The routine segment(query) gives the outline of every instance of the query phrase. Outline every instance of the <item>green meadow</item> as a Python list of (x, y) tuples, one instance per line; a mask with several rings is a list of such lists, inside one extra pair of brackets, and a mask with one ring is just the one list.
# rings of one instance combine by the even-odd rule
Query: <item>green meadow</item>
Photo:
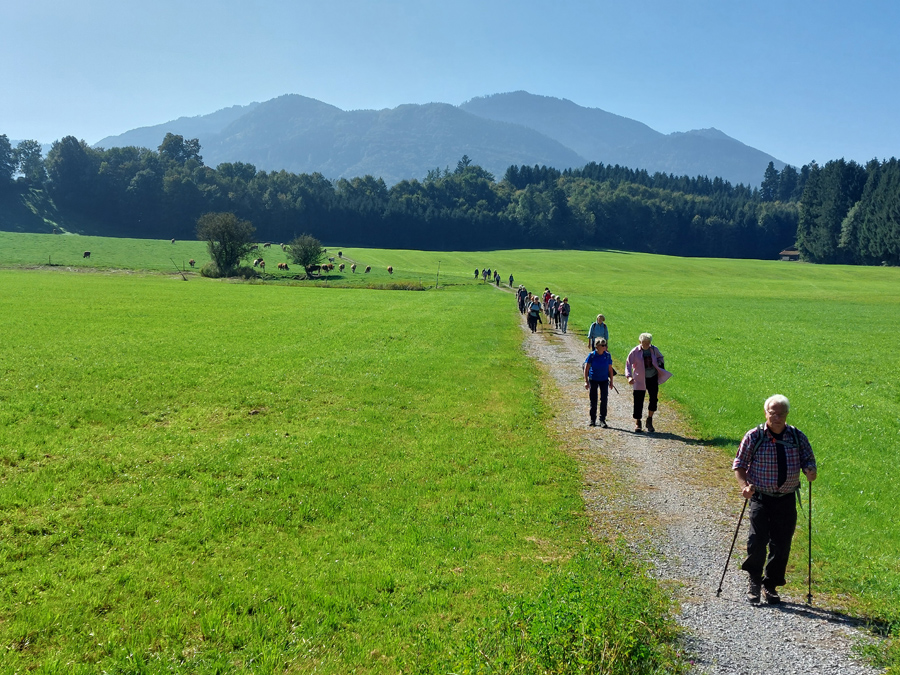
[[(271, 282), (232, 283), (176, 274), (186, 260), (207, 261), (204, 244), (0, 233), (0, 415), (0, 641), (0, 666), (12, 671), (38, 667), (45, 672), (219, 672), (243, 668), (263, 672), (470, 672), (511, 669), (537, 673), (593, 640), (617, 657), (595, 672), (648, 672), (678, 668), (664, 599), (622, 553), (588, 542), (578, 471), (542, 423), (551, 411), (536, 368), (524, 358), (513, 297), (474, 280), (474, 268), (489, 267), (537, 292), (548, 286), (572, 302), (570, 327), (583, 334), (598, 311), (606, 314), (613, 356), (621, 362), (641, 332), (651, 332), (675, 377), (664, 386), (658, 428), (664, 433), (667, 407), (685, 410), (698, 437), (722, 447), (721, 482), (731, 482), (730, 459), (743, 433), (763, 420), (762, 402), (771, 393), (784, 393), (793, 403), (789, 421), (810, 436), (820, 468), (813, 490), (813, 592), (815, 600), (879, 622), (900, 623), (900, 495), (890, 484), (900, 428), (900, 390), (893, 375), (900, 360), (889, 339), (900, 332), (900, 269), (661, 257), (617, 252), (549, 251), (433, 252), (328, 248), (373, 269), (370, 275), (332, 274), (327, 282), (298, 282), (271, 270), (285, 256), (276, 245), (264, 251)], [(801, 516), (788, 584), (798, 594), (806, 586), (806, 523)], [(414, 280), (424, 292), (377, 291), (380, 284)]]
[(506, 295), (476, 284), (452, 286), (435, 293), (228, 282), (170, 274), (80, 273), (54, 268), (0, 270), (0, 642), (0, 671), (56, 673), (221, 672), (475, 672), (515, 667), (524, 672), (571, 672), (587, 661), (596, 672), (663, 672), (679, 668), (666, 597), (621, 552), (588, 542), (577, 467), (549, 438), (538, 372), (520, 350), (521, 332)]

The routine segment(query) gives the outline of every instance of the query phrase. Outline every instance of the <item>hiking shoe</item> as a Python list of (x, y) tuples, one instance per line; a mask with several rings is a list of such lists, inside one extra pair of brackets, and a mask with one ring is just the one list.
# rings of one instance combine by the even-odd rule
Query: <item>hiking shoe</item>
[(641, 421), (639, 420), (635, 420), (635, 427), (634, 431), (635, 433), (639, 433), (643, 431)]
[(589, 424), (589, 426), (594, 427), (596, 426), (596, 422), (592, 420), (591, 420)]
[(760, 581), (756, 581), (751, 579), (749, 583), (747, 594), (747, 600), (748, 602), (756, 604), (760, 602), (761, 590), (761, 585)]
[(776, 589), (774, 588), (763, 587), (764, 596), (767, 604), (780, 604), (781, 600), (780, 596)]
[(646, 421), (646, 427), (647, 431), (651, 433), (655, 432), (655, 427), (654, 429), (652, 418), (648, 417)]
[(603, 428), (609, 428), (608, 425), (605, 420), (601, 420), (600, 425)]

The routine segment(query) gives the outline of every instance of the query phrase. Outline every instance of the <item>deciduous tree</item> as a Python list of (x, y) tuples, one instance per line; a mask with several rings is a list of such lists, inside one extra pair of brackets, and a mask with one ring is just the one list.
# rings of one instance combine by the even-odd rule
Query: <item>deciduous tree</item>
[(255, 227), (248, 221), (238, 219), (232, 212), (206, 213), (198, 219), (197, 228), (197, 238), (207, 242), (209, 253), (221, 276), (227, 276), (234, 272), (244, 258), (250, 253), (255, 233)]

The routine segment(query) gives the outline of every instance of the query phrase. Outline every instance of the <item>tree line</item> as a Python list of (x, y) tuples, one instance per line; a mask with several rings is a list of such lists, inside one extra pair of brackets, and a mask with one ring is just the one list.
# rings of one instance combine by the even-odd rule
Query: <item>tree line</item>
[(134, 147), (94, 148), (70, 135), (56, 142), (43, 159), (36, 141), (24, 141), (14, 148), (0, 135), (0, 186), (46, 190), (61, 214), (96, 224), (93, 234), (147, 238), (194, 237), (198, 218), (208, 212), (229, 212), (253, 224), (260, 240), (286, 242), (305, 232), (325, 241), (346, 241), (359, 246), (454, 250), (501, 248), (606, 248), (674, 255), (772, 259), (783, 249), (797, 244), (805, 258), (816, 262), (897, 263), (897, 160), (860, 166), (843, 160), (778, 171), (770, 162), (758, 189), (717, 178), (678, 176), (598, 163), (561, 171), (547, 166), (511, 166), (499, 180), (464, 155), (456, 167), (430, 170), (423, 179), (404, 180), (390, 187), (374, 176), (330, 180), (321, 175), (261, 171), (246, 162), (223, 163), (212, 169), (203, 163), (199, 141), (168, 133), (156, 150)]

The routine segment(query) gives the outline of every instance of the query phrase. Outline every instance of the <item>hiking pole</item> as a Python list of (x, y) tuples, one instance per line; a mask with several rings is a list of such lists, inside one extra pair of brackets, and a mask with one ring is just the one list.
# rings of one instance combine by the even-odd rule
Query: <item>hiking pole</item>
[(811, 553), (812, 535), (812, 524), (811, 520), (812, 514), (812, 486), (811, 481), (808, 480), (809, 493), (808, 494), (808, 584), (807, 605), (812, 605), (811, 580), (811, 561), (812, 557)]
[(728, 567), (742, 520), (748, 501), (749, 500), (745, 498), (744, 504), (740, 515), (731, 546), (720, 581), (719, 586), (716, 592), (716, 597), (719, 597), (722, 591), (722, 586)]

